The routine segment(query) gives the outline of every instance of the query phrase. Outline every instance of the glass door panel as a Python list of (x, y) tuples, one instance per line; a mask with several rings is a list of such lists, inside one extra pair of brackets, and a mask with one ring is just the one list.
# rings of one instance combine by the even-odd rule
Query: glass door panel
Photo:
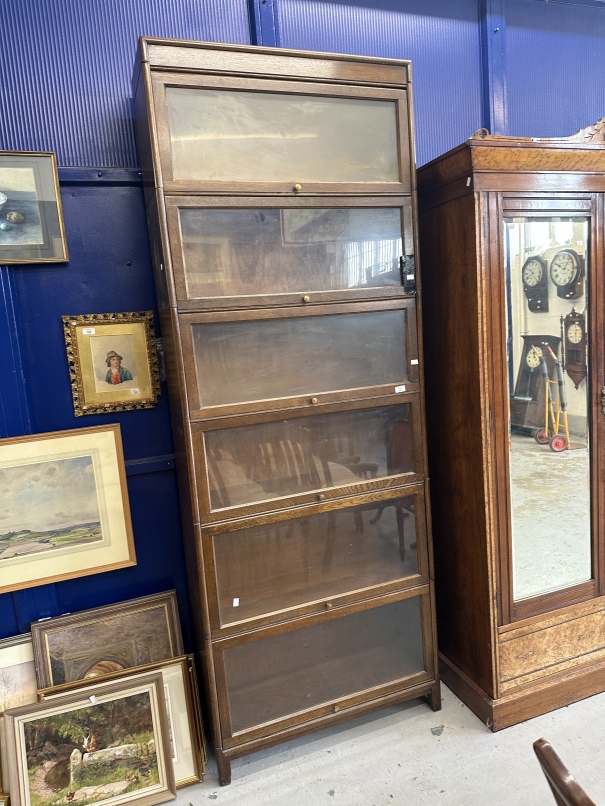
[(279, 319), (222, 322), (192, 325), (193, 343), (200, 407), (224, 405), (391, 384), (396, 385), (408, 381), (405, 310), (401, 309), (334, 315), (321, 315)]
[(211, 297), (313, 292), (402, 285), (399, 259), (402, 254), (401, 208), (200, 209), (180, 207), (178, 213), (186, 299)]
[(420, 598), (416, 597), (350, 615), (333, 619), (250, 642), (231, 646), (224, 651), (225, 668), (230, 710), (232, 733), (242, 731), (372, 688), (390, 683), (424, 671)]
[(173, 179), (244, 182), (400, 182), (396, 101), (349, 97), (333, 97), (189, 87), (166, 87)]
[(209, 431), (205, 432), (204, 437), (211, 506), (213, 510), (319, 490), (350, 485), (358, 487), (364, 482), (404, 473), (421, 473), (421, 457), (416, 455), (411, 403), (397, 405), (310, 416)]
[(536, 217), (505, 218), (508, 370), (510, 410), (510, 470), (512, 534), (513, 592), (516, 602), (585, 582), (592, 578), (590, 477), (587, 358), (589, 347), (588, 296), (589, 228), (588, 218)]
[(219, 617), (222, 626), (312, 602), (329, 600), (341, 594), (404, 579), (418, 574), (416, 512), (421, 520), (424, 515), (422, 508), (418, 509), (416, 495), (389, 499), (344, 509), (284, 520), (214, 535), (213, 542), (218, 592)]

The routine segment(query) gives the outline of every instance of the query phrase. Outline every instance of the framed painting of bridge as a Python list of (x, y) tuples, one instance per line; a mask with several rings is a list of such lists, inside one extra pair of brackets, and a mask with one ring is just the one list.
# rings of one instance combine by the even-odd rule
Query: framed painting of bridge
[(55, 617), (31, 625), (35, 665), (39, 690), (83, 680), (91, 681), (138, 666), (154, 663), (182, 655), (183, 647), (176, 594), (173, 590)]
[(136, 564), (119, 424), (9, 438), (0, 441), (0, 593), (111, 570)]
[(112, 686), (66, 694), (51, 700), (7, 710), (4, 715), (12, 806), (57, 806), (93, 804), (100, 806), (111, 804), (149, 806), (172, 799), (176, 795), (162, 674), (156, 673), (128, 681), (124, 680)]

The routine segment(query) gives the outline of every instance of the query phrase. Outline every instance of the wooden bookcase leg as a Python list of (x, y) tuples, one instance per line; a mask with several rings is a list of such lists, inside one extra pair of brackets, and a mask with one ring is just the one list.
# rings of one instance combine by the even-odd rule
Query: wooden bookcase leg
[(441, 693), (439, 683), (436, 683), (432, 688), (430, 692), (426, 695), (427, 701), (429, 705), (433, 711), (437, 711), (441, 710), (442, 705), (441, 698)]
[(215, 748), (219, 779), (219, 782), (222, 787), (231, 783), (231, 760), (226, 756), (222, 750)]

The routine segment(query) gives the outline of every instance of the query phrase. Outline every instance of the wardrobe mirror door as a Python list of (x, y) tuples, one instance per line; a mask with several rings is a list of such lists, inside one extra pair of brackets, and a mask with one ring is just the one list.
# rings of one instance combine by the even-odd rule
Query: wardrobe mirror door
[(590, 351), (588, 311), (589, 223), (586, 217), (517, 217), (505, 219), (508, 370), (510, 413), (510, 476), (512, 539), (513, 591), (516, 602), (591, 580), (592, 574), (591, 539), (591, 514), (587, 359)]

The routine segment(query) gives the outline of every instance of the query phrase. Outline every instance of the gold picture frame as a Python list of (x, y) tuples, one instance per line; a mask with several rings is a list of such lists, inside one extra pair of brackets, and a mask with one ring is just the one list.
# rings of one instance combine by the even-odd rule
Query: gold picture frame
[(117, 671), (123, 675), (125, 669), (177, 657), (183, 654), (183, 647), (176, 595), (176, 591), (168, 591), (35, 622), (31, 624), (34, 658), (39, 689), (45, 689), (64, 684), (73, 684), (81, 680), (90, 683), (91, 679)]
[(87, 690), (93, 688), (97, 691), (118, 681), (126, 681), (135, 679), (150, 673), (159, 671), (162, 675), (169, 727), (171, 753), (177, 789), (200, 782), (204, 779), (207, 756), (204, 738), (193, 656), (183, 655), (156, 663), (132, 668), (125, 672), (111, 673), (91, 686), (91, 680), (87, 679), (39, 690), (38, 697), (40, 701), (48, 701), (68, 692)]
[[(12, 806), (45, 806), (57, 802), (96, 804), (136, 804), (140, 806), (153, 806), (176, 796), (162, 674), (157, 673), (107, 686), (63, 695), (54, 699), (9, 710), (5, 714), (7, 748)], [(45, 749), (43, 754), (30, 751), (40, 741)], [(52, 768), (53, 789), (46, 786)]]
[(17, 264), (55, 262), (68, 262), (68, 255), (59, 186), (56, 158), (54, 152), (0, 151), (0, 264)]
[(0, 439), (0, 487), (2, 494), (0, 505), (0, 594), (29, 587), (117, 569), (136, 564), (120, 429), (118, 424)]
[(156, 405), (160, 392), (159, 368), (153, 316), (153, 311), (89, 314), (62, 317), (72, 391), (75, 416), (150, 408)]

